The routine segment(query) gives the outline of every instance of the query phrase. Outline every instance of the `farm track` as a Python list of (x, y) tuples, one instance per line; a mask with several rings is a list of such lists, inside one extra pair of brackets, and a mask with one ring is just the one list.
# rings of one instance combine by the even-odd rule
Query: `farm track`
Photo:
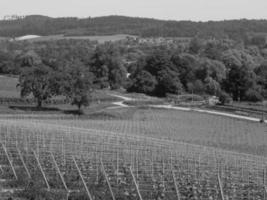
[[(175, 106), (168, 104), (170, 105), (147, 105), (150, 107), (162, 109), (171, 109), (176, 110), (187, 111), (192, 112), (190, 111), (196, 112), (209, 114), (214, 115), (229, 117), (237, 119), (246, 120), (254, 122), (259, 122), (261, 119), (253, 117), (251, 117), (240, 115), (223, 112), (208, 110), (201, 109), (195, 108), (191, 108)], [(112, 103), (115, 105), (123, 107), (127, 107), (129, 106), (123, 103), (126, 101), (132, 101), (136, 99), (126, 97), (119, 95), (111, 95), (122, 99), (123, 101)], [(264, 120), (264, 123), (267, 123), (267, 120)]]

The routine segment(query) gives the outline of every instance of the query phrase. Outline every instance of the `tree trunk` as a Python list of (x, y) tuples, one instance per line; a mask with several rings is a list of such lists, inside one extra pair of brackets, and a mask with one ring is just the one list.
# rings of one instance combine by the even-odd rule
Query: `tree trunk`
[(79, 115), (82, 115), (83, 113), (82, 106), (83, 105), (79, 103), (78, 106), (78, 111)]
[(43, 100), (39, 99), (37, 101), (37, 108), (41, 108), (42, 106), (42, 101)]

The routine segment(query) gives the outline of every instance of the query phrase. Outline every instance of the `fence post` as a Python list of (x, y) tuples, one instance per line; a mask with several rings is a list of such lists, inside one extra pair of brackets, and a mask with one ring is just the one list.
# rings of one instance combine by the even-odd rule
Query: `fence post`
[(138, 195), (140, 200), (143, 200), (141, 194), (139, 190), (139, 187), (136, 180), (131, 167), (129, 168), (130, 170), (130, 172), (132, 176), (135, 186), (137, 190)]
[(84, 179), (80, 169), (77, 163), (75, 158), (73, 156), (73, 160), (77, 170), (81, 179), (87, 194), (90, 200), (94, 200), (93, 199), (89, 190)]
[(37, 162), (39, 168), (45, 181), (48, 191), (50, 191), (50, 187), (47, 179), (42, 167), (40, 162), (34, 150), (33, 152), (34, 156)]
[(8, 152), (5, 146), (1, 143), (2, 145), (2, 147), (4, 151), (8, 161), (11, 167), (13, 174), (14, 175), (16, 180), (18, 180), (18, 178), (15, 170), (11, 159), (8, 154)]
[(112, 190), (112, 188), (109, 181), (107, 174), (106, 174), (102, 160), (100, 160), (103, 173), (107, 182), (111, 195), (113, 200), (115, 200), (115, 198), (114, 194)]
[(27, 174), (29, 179), (31, 179), (31, 176), (29, 171), (24, 160), (20, 150), (17, 148), (17, 151), (21, 161), (25, 170)]
[(69, 194), (69, 191), (63, 176), (56, 161), (54, 156), (52, 152), (50, 152), (53, 162), (56, 168), (57, 172), (59, 175), (65, 189)]
[(180, 194), (176, 180), (176, 177), (174, 172), (172, 168), (172, 175), (175, 187), (177, 198), (177, 200), (181, 200)]
[(221, 196), (222, 200), (225, 200), (224, 195), (223, 188), (221, 180), (219, 173), (218, 174), (217, 178), (218, 176), (218, 180), (220, 191)]

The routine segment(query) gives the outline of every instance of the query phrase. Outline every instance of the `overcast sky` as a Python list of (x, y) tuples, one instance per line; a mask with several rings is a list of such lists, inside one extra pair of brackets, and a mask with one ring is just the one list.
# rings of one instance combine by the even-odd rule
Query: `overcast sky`
[(235, 19), (245, 18), (252, 19), (267, 19), (267, 0), (0, 0), (0, 16), (15, 14), (22, 15), (39, 14), (53, 17), (72, 16), (81, 17), (96, 16), (119, 15), (146, 17), (162, 19), (185, 20), (203, 21), (212, 20)]

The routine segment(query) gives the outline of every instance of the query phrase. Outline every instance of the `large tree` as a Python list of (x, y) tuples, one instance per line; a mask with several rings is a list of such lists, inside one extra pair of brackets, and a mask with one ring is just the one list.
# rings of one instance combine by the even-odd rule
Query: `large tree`
[(91, 72), (95, 75), (95, 79), (94, 84), (98, 85), (101, 88), (105, 88), (109, 87), (112, 89), (116, 89), (124, 85), (126, 78), (127, 75), (127, 71), (124, 66), (120, 54), (119, 49), (114, 45), (110, 43), (106, 43), (97, 47), (92, 57), (92, 59), (90, 63), (91, 68)]
[(19, 79), (19, 86), (21, 89), (21, 96), (24, 97), (32, 95), (37, 101), (37, 106), (38, 108), (42, 107), (43, 102), (48, 99), (57, 94), (58, 92), (58, 85), (56, 82), (56, 74), (49, 66), (42, 64), (32, 66), (28, 67), (24, 67), (21, 71), (21, 73)]
[(261, 92), (264, 97), (267, 98), (267, 61), (266, 61), (264, 62), (260, 65), (260, 66), (255, 69), (255, 72), (257, 76), (257, 82), (261, 88), (262, 91)]
[(64, 76), (61, 87), (62, 94), (67, 97), (71, 101), (72, 105), (76, 105), (77, 106), (80, 113), (83, 111), (81, 109), (83, 105), (85, 107), (89, 105), (91, 100), (91, 95), (93, 91), (93, 74), (86, 68), (83, 65), (79, 60), (75, 60), (67, 64), (66, 70)]
[(171, 59), (175, 69), (179, 74), (179, 78), (185, 89), (186, 87), (187, 88), (189, 82), (190, 83), (195, 82), (197, 79), (195, 73), (199, 66), (199, 57), (197, 56), (186, 53), (182, 53), (184, 54), (177, 55), (173, 55)]
[(0, 74), (18, 74), (18, 70), (17, 70), (15, 65), (13, 56), (12, 56), (11, 52), (3, 51), (0, 50)]
[(136, 64), (135, 71), (130, 78), (132, 79), (132, 84), (129, 90), (137, 92), (141, 92), (143, 91), (148, 94), (152, 94), (158, 96), (164, 96), (168, 93), (172, 93), (177, 94), (181, 92), (183, 88), (179, 78), (179, 74), (172, 62), (170, 56), (167, 51), (160, 49), (162, 50), (157, 50), (153, 52), (148, 56), (144, 59), (140, 59)]
[(234, 100), (246, 100), (246, 94), (248, 90), (252, 90), (257, 89), (256, 80), (256, 75), (254, 71), (256, 65), (252, 57), (248, 54), (241, 50), (229, 50), (223, 53), (223, 61), (225, 64), (227, 68), (227, 75), (224, 86), (226, 91), (231, 94)]
[(37, 53), (33, 51), (29, 51), (22, 55), (17, 58), (17, 61), (20, 65), (20, 71), (19, 82), (18, 86), (20, 87), (21, 91), (21, 96), (26, 97), (32, 95), (36, 99), (37, 103), (37, 107), (42, 107), (43, 102), (48, 99), (58, 94), (59, 92), (59, 85), (60, 85), (58, 77), (59, 73), (52, 68), (48, 65), (43, 63), (42, 59), (40, 57)]
[(131, 75), (132, 82), (130, 86), (127, 90), (130, 92), (135, 92), (148, 94), (152, 94), (153, 90), (154, 91), (157, 84), (156, 78), (153, 76), (148, 72), (144, 70), (141, 70), (141, 71), (137, 73), (132, 76)]

